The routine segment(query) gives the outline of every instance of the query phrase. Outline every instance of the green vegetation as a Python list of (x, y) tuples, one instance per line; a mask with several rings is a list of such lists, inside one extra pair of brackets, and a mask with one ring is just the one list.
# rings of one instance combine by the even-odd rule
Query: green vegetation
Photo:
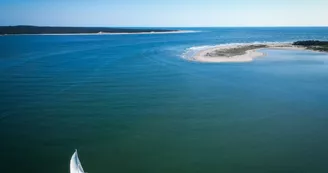
[(312, 40), (308, 40), (304, 41), (298, 41), (293, 43), (293, 45), (298, 46), (302, 46), (307, 48), (308, 49), (319, 51), (323, 51), (328, 52), (328, 41), (324, 41)]
[(216, 50), (212, 52), (206, 54), (206, 56), (213, 57), (221, 56), (226, 57), (231, 57), (241, 55), (243, 55), (247, 52), (245, 51), (256, 49), (262, 48), (266, 48), (267, 46), (268, 45), (264, 45), (260, 44), (261, 45), (254, 45), (240, 46), (235, 48), (231, 48), (219, 50)]

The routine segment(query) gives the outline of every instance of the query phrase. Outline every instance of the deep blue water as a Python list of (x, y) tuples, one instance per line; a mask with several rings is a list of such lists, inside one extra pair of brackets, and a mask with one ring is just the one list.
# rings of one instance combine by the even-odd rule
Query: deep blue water
[(13, 173), (29, 172), (52, 173), (69, 172), (69, 158), (77, 148), (84, 170), (90, 173), (199, 173), (327, 173), (328, 166), (328, 54), (305, 51), (262, 50), (269, 55), (248, 63), (224, 63), (214, 64), (190, 62), (184, 59), (185, 55), (195, 47), (228, 43), (269, 42), (286, 42), (309, 39), (328, 40), (328, 27), (319, 28), (190, 28), (203, 32), (178, 34), (100, 35), (70, 35), (60, 36), (42, 35), (6, 36), (0, 37), (0, 172)]

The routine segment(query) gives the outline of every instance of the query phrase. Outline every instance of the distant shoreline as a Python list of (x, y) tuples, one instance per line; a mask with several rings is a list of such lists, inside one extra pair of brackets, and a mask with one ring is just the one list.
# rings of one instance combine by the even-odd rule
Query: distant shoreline
[(123, 33), (105, 33), (107, 32), (101, 33), (49, 33), (43, 34), (45, 33), (37, 34), (8, 34), (0, 35), (1, 36), (16, 36), (33, 35), (48, 36), (46, 35), (53, 36), (58, 36), (81, 35), (130, 35), (147, 34), (177, 34), (190, 33), (194, 33), (199, 32), (201, 31), (184, 30), (181, 30), (177, 31), (172, 31), (154, 32), (141, 32), (127, 33), (121, 32)]
[(98, 35), (107, 34), (113, 35), (124, 34), (143, 34), (172, 33), (181, 33), (196, 32), (194, 31), (187, 31), (171, 29), (138, 28), (121, 28), (99, 27), (53, 27), (33, 26), (0, 26), (0, 35), (55, 35), (91, 35), (100, 34)]

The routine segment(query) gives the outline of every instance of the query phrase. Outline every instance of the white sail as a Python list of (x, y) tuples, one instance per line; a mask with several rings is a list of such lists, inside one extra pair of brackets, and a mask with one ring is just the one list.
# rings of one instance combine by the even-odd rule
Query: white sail
[(70, 162), (70, 173), (85, 173), (83, 169), (79, 159), (78, 157), (77, 150), (76, 150), (72, 156)]

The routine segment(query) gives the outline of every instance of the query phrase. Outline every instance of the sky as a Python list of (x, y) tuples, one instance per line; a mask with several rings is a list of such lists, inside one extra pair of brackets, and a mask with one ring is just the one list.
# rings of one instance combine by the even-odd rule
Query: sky
[(27, 25), (50, 26), (94, 26), (117, 27), (121, 26), (128, 27), (213, 27), (236, 26), (244, 27), (247, 26), (328, 26), (328, 0), (124, 0), (123, 0), (0, 0), (0, 25), (4, 26), (9, 25)]

